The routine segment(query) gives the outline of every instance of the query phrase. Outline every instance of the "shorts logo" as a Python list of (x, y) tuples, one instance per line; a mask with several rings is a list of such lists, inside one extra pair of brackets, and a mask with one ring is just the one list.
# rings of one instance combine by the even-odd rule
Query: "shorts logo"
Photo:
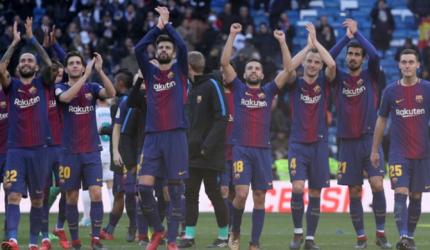
[(404, 101), (403, 97), (402, 99), (395, 100), (395, 103), (398, 104)]
[(178, 174), (180, 176), (182, 176), (186, 174), (186, 171), (179, 171)]
[(97, 183), (98, 182), (102, 182), (102, 179), (100, 178), (96, 178)]
[(423, 96), (421, 95), (417, 95), (415, 98), (416, 102), (418, 103), (422, 103), (423, 101)]
[(197, 97), (197, 103), (199, 104), (202, 100), (202, 96), (200, 95), (198, 96)]

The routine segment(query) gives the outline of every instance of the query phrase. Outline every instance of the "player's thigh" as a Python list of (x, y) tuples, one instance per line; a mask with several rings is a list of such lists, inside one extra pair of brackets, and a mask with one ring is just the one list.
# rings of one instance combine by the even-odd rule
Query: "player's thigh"
[(6, 161), (4, 169), (4, 178), (3, 176), (4, 183), (4, 187), (7, 193), (15, 192), (20, 193), (24, 196), (28, 195), (27, 194), (27, 185), (26, 181), (27, 171), (26, 163), (28, 159), (28, 155), (25, 150), (17, 149), (9, 149), (7, 152)]
[(164, 169), (168, 179), (173, 180), (184, 179), (188, 178), (189, 174), (188, 165), (188, 148), (186, 134), (185, 130), (176, 130), (167, 132), (162, 138), (161, 147), (163, 153)]
[(430, 192), (430, 160), (428, 157), (427, 159), (413, 160), (412, 161), (411, 176), (410, 191), (414, 193), (429, 192)]
[(298, 181), (304, 181), (308, 179), (308, 171), (310, 163), (310, 159), (309, 158), (311, 154), (309, 147), (299, 143), (291, 143), (289, 148), (288, 155), (288, 161), (290, 178), (291, 182)]
[(324, 141), (320, 141), (313, 146), (316, 147), (315, 153), (313, 156), (309, 170), (309, 185), (308, 185), (310, 189), (320, 189), (329, 186), (330, 182), (330, 173), (328, 160), (329, 156), (328, 143)]
[(341, 138), (339, 145), (338, 165), (338, 169), (337, 174), (338, 184), (342, 185), (357, 186), (355, 185), (361, 186), (363, 183), (363, 174), (364, 168), (362, 159), (364, 158), (360, 149), (360, 140), (342, 140)]
[(267, 190), (272, 189), (273, 185), (272, 183), (273, 179), (272, 172), (272, 158), (270, 149), (260, 148), (262, 149), (254, 149), (255, 152), (254, 155), (255, 158), (253, 164), (254, 165), (252, 179), (252, 190), (260, 190), (264, 191)]
[(392, 189), (405, 188), (409, 189), (410, 188), (411, 180), (412, 161), (408, 159), (399, 157), (396, 159), (389, 159), (388, 169), (388, 173), (391, 183), (391, 185)]
[(28, 181), (28, 186), (30, 197), (35, 198), (43, 198), (43, 192), (48, 186), (47, 180), (49, 175), (50, 178), (52, 171), (52, 167), (48, 165), (48, 151), (47, 147), (39, 147), (30, 151), (30, 155), (31, 159), (28, 163), (29, 163), (27, 171), (29, 172), (27, 177)]
[(252, 174), (253, 170), (252, 159), (250, 156), (251, 152), (250, 148), (246, 147), (238, 146), (233, 146), (233, 183), (235, 186), (240, 185), (249, 185), (252, 179)]
[(89, 188), (87, 187), (94, 186), (100, 186), (100, 188), (103, 184), (103, 170), (100, 152), (96, 150), (96, 152), (81, 154), (81, 159), (80, 160), (83, 167), (82, 166), (83, 188), (85, 190)]
[(79, 160), (78, 154), (74, 154), (66, 152), (62, 152), (60, 156), (60, 164), (58, 168), (58, 173), (61, 191), (66, 191), (77, 190), (81, 188), (81, 184), (82, 166)]

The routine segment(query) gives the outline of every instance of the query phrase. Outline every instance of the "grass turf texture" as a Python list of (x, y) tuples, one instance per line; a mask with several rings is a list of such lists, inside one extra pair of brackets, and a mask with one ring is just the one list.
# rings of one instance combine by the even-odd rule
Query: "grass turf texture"
[[(316, 237), (316, 241), (321, 249), (332, 250), (345, 250), (354, 249), (356, 239), (354, 230), (348, 214), (322, 214)], [(289, 249), (288, 245), (292, 237), (293, 231), (292, 220), (290, 214), (266, 214), (265, 223), (261, 240), (261, 248), (268, 250)], [(217, 232), (216, 224), (214, 214), (204, 213), (199, 216), (197, 228), (196, 249), (204, 249), (216, 238)], [(143, 249), (135, 243), (130, 243), (126, 242), (126, 236), (128, 220), (124, 213), (114, 234), (115, 240), (111, 241), (103, 241), (104, 246), (110, 250), (133, 249)], [(430, 249), (430, 214), (422, 214), (416, 233), (415, 239), (417, 244), (417, 248), (423, 250)], [(375, 228), (373, 214), (367, 213), (365, 216), (365, 226), (368, 237), (368, 250), (379, 249), (374, 243), (375, 236), (374, 234)], [(19, 235), (19, 240), (21, 249), (27, 249), (29, 229), (29, 223), (28, 214), (22, 214)], [(245, 214), (243, 218), (241, 244), (241, 249), (247, 249), (251, 231), (251, 214)], [(399, 240), (393, 214), (388, 214), (387, 219), (386, 230), (389, 241), (394, 245)], [(83, 249), (88, 249), (90, 240), (89, 234), (91, 229), (80, 227), (80, 235), (83, 245)], [(50, 214), (50, 220), (51, 224), (50, 228), (53, 229), (53, 223), (56, 219), (56, 214)], [(53, 249), (61, 249), (58, 245), (58, 241), (53, 241)], [(108, 214), (105, 213), (103, 226), (107, 224)], [(3, 223), (4, 214), (0, 214), (0, 223)], [(165, 249), (163, 246), (158, 249)]]

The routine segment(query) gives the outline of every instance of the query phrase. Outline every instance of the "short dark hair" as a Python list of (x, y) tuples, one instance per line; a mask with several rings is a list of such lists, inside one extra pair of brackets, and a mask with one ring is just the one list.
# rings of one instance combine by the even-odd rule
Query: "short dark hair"
[(411, 54), (415, 55), (416, 58), (418, 62), (420, 61), (419, 54), (416, 50), (412, 49), (404, 49), (400, 54), (400, 58), (402, 55)]
[(312, 48), (308, 50), (307, 53), (310, 53), (308, 52), (313, 53), (319, 53), (318, 49), (316, 48)]
[(260, 64), (262, 66), (263, 66), (262, 62), (258, 59), (254, 58), (250, 58), (252, 59), (247, 60), (245, 64), (245, 68), (246, 66), (247, 65), (252, 62), (256, 62)]
[(159, 35), (156, 40), (155, 44), (158, 46), (159, 43), (164, 42), (169, 42), (173, 44), (174, 44), (174, 42), (168, 35), (162, 34), (163, 35)]
[(86, 65), (85, 61), (83, 57), (79, 52), (75, 50), (76, 51), (71, 51), (67, 53), (65, 60), (65, 66), (67, 66), (68, 62), (68, 60), (72, 57), (79, 57), (81, 59), (82, 65), (86, 66)]
[(364, 57), (366, 56), (366, 52), (362, 45), (356, 41), (351, 41), (349, 44), (348, 42), (347, 49), (348, 52), (349, 48), (360, 48), (362, 53), (363, 58)]
[(122, 68), (115, 72), (114, 77), (115, 79), (120, 80), (124, 82), (127, 89), (130, 89), (132, 87), (133, 83), (133, 76), (131, 72), (127, 69), (126, 68)]

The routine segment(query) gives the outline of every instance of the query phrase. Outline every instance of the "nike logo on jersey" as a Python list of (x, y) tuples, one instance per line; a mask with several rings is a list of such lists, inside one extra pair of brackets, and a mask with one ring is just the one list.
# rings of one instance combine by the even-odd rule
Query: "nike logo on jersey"
[(394, 101), (396, 102), (394, 103), (398, 104), (404, 101), (404, 99), (399, 99)]

